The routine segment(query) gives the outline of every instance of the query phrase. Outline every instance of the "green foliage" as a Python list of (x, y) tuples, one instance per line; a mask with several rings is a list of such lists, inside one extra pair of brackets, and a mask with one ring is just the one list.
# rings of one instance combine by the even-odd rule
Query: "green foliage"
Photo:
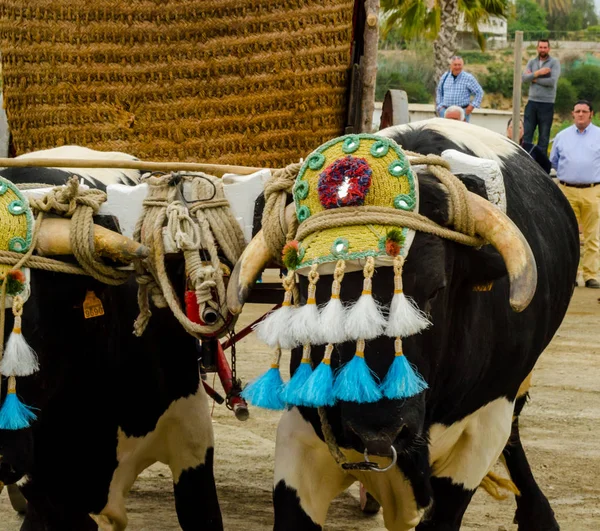
[(488, 74), (481, 76), (481, 83), (482, 87), (486, 93), (496, 93), (508, 98), (512, 98), (513, 82), (513, 69), (511, 65), (500, 63), (495, 63), (488, 66)]
[(461, 56), (466, 64), (485, 64), (493, 60), (493, 55), (476, 50), (470, 51), (460, 51), (456, 54)]
[(388, 59), (381, 53), (378, 59), (378, 68), (375, 95), (375, 101), (383, 101), (386, 92), (390, 89), (398, 89), (406, 91), (409, 103), (428, 103), (433, 100), (436, 84), (431, 47), (412, 44), (411, 54), (407, 54), (401, 59)]
[[(381, 0), (382, 26), (382, 39), (386, 39), (391, 31), (395, 29), (399, 31), (400, 38), (407, 41), (417, 38), (435, 39), (440, 31), (441, 15), (440, 0), (392, 0)], [(484, 36), (479, 32), (478, 24), (488, 20), (490, 15), (505, 16), (507, 11), (509, 0), (457, 0), (459, 13), (460, 11), (466, 24), (472, 29), (474, 37), (483, 49), (485, 44)]]
[(584, 30), (590, 26), (595, 26), (598, 22), (598, 17), (595, 10), (594, 0), (572, 0), (572, 4), (570, 5), (569, 9), (564, 12), (558, 12), (548, 15), (547, 21), (548, 25), (548, 29), (555, 31), (575, 31)]
[(533, 0), (517, 0), (514, 12), (508, 19), (508, 34), (514, 37), (515, 31), (538, 32), (543, 32), (547, 31), (546, 18), (547, 14), (545, 10), (541, 7)]
[(566, 116), (569, 114), (573, 107), (574, 102), (578, 99), (577, 95), (577, 91), (571, 82), (565, 77), (560, 77), (558, 80), (555, 104), (555, 112), (561, 116)]
[(589, 100), (597, 109), (600, 105), (600, 93), (598, 89), (600, 86), (600, 67), (589, 64), (584, 64), (578, 67), (570, 69), (564, 76), (575, 88), (577, 93), (577, 99), (584, 99)]

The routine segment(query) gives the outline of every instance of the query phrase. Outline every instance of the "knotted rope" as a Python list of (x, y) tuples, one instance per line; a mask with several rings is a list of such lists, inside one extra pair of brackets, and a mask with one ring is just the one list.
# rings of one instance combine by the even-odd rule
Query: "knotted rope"
[[(94, 228), (93, 217), (98, 211), (101, 205), (106, 199), (106, 193), (95, 189), (84, 190), (79, 188), (78, 178), (74, 176), (63, 186), (53, 188), (42, 198), (27, 198), (30, 206), (36, 217), (31, 244), (26, 254), (9, 251), (0, 250), (0, 263), (10, 265), (16, 270), (22, 267), (27, 267), (49, 271), (80, 275), (88, 275), (106, 284), (115, 285), (124, 283), (130, 277), (128, 273), (106, 265), (96, 257), (94, 242)], [(46, 212), (66, 217), (71, 217), (70, 232), (70, 240), (74, 255), (80, 266), (74, 265), (50, 258), (33, 255), (42, 221)], [(26, 184), (19, 188), (26, 189), (32, 189), (32, 184)], [(34, 187), (48, 187), (48, 185), (39, 184)]]
[[(134, 325), (134, 331), (137, 336), (142, 334), (151, 316), (149, 296), (157, 307), (169, 307), (176, 318), (188, 333), (197, 337), (214, 333), (222, 324), (227, 311), (225, 286), (218, 251), (220, 247), (231, 263), (235, 263), (243, 250), (245, 243), (241, 229), (232, 215), (223, 191), (220, 179), (205, 174), (197, 173), (192, 175), (169, 174), (161, 176), (151, 176), (145, 180), (149, 186), (149, 193), (143, 204), (143, 211), (135, 229), (134, 238), (151, 249), (151, 256), (142, 264), (136, 264), (136, 277), (139, 285), (138, 298), (140, 313)], [(182, 310), (181, 305), (166, 271), (165, 262), (164, 234), (184, 254), (186, 274), (194, 289), (200, 312), (208, 305), (216, 311), (220, 318), (215, 324), (201, 325), (190, 320)], [(189, 185), (190, 198), (183, 198), (185, 184)], [(203, 262), (201, 251), (206, 251), (210, 263)]]

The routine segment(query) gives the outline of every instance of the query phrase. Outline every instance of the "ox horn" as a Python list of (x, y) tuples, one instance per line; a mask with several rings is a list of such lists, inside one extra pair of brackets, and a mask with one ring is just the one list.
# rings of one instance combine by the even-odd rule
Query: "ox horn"
[[(231, 274), (229, 281), (227, 292), (227, 305), (230, 312), (234, 315), (240, 314), (247, 299), (252, 287), (269, 262), (274, 259), (266, 243), (263, 231), (262, 229), (255, 236), (245, 249), (236, 264)], [(282, 227), (286, 233), (292, 217), (295, 216), (295, 207), (293, 203), (286, 207), (285, 216), (286, 227)]]
[(535, 293), (537, 284), (537, 268), (533, 253), (527, 241), (519, 229), (507, 215), (482, 197), (469, 192), (468, 199), (475, 222), (475, 232), (491, 244), (501, 255), (508, 271), (510, 282), (510, 305), (514, 311), (521, 312), (529, 305)]
[[(94, 224), (94, 242), (96, 252), (102, 256), (123, 263), (129, 263), (137, 259), (142, 259), (148, 256), (148, 249), (141, 244), (116, 232), (110, 230), (98, 225)], [(70, 220), (62, 218), (44, 218), (39, 230), (36, 245), (36, 250), (41, 256), (68, 255), (73, 254), (70, 238)]]

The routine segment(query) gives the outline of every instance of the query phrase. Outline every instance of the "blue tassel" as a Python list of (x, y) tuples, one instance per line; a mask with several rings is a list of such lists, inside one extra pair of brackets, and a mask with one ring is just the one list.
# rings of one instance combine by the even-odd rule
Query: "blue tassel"
[(352, 360), (343, 366), (336, 376), (333, 390), (335, 398), (339, 400), (361, 403), (375, 402), (383, 398), (375, 379), (376, 375), (369, 368), (364, 358), (364, 340), (360, 339), (357, 342), (357, 350), (355, 355)]
[(410, 363), (403, 354), (399, 337), (396, 340), (396, 353), (394, 361), (390, 367), (384, 380), (379, 389), (385, 397), (389, 399), (402, 399), (417, 395), (429, 387), (426, 382)]
[(310, 358), (303, 357), (300, 364), (294, 373), (294, 374), (288, 383), (284, 387), (282, 395), (282, 399), (286, 404), (299, 406), (302, 405), (306, 405), (300, 397), (300, 392), (312, 374), (312, 369), (310, 363)]
[(304, 405), (311, 407), (322, 407), (334, 405), (336, 401), (333, 390), (334, 382), (334, 377), (330, 362), (331, 354), (333, 350), (333, 344), (328, 344), (326, 348), (325, 355), (322, 361), (312, 373), (305, 385), (300, 389), (298, 399)]
[(284, 385), (279, 369), (279, 359), (281, 355), (281, 350), (277, 348), (277, 361), (272, 363), (270, 369), (262, 375), (247, 385), (241, 393), (242, 397), (255, 406), (267, 409), (278, 410), (282, 410), (286, 407), (282, 399), (282, 393)]
[(22, 403), (18, 398), (16, 394), (16, 382), (13, 375), (9, 379), (9, 384), (6, 398), (0, 410), (0, 429), (9, 430), (18, 430), (28, 428), (31, 422), (37, 419), (37, 415), (33, 412), (33, 408)]

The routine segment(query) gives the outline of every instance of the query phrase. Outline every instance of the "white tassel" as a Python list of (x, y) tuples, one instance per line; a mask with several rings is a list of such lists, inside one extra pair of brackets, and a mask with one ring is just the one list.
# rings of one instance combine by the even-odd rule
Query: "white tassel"
[(310, 344), (317, 345), (323, 343), (320, 331), (319, 312), (316, 303), (315, 292), (316, 294), (316, 284), (319, 278), (319, 275), (316, 270), (318, 265), (314, 263), (308, 276), (309, 280), (307, 303), (296, 310), (290, 323), (291, 335), (298, 344)]
[(334, 280), (332, 286), (332, 292), (330, 301), (321, 309), (320, 318), (320, 324), (321, 336), (325, 343), (342, 343), (349, 339), (346, 333), (345, 325), (346, 315), (347, 312), (340, 299), (341, 281), (344, 275), (345, 263), (343, 260), (338, 260), (334, 274)]
[(21, 329), (21, 316), (16, 314), (13, 329), (6, 344), (2, 360), (0, 363), (0, 373), (6, 376), (29, 376), (39, 370), (39, 364), (37, 356), (35, 352), (28, 344), (22, 334)]
[(365, 339), (373, 339), (383, 334), (386, 324), (386, 320), (382, 312), (382, 306), (372, 297), (372, 277), (374, 270), (374, 261), (372, 257), (368, 257), (364, 270), (365, 277), (362, 294), (356, 302), (347, 312), (345, 327), (347, 337), (352, 340)]
[(419, 333), (431, 325), (425, 313), (421, 311), (413, 300), (405, 296), (403, 292), (402, 279), (402, 269), (404, 261), (403, 257), (397, 256), (394, 261), (394, 270), (395, 274), (394, 279), (395, 286), (394, 293), (390, 307), (388, 322), (385, 331), (386, 335), (392, 337), (407, 337)]
[(278, 347), (288, 349), (293, 348), (298, 345), (291, 334), (290, 324), (294, 315), (298, 310), (291, 305), (293, 291), (289, 290), (285, 292), (284, 300), (281, 307), (270, 314), (263, 320), (254, 326), (254, 330), (259, 338), (270, 347), (274, 348)]

